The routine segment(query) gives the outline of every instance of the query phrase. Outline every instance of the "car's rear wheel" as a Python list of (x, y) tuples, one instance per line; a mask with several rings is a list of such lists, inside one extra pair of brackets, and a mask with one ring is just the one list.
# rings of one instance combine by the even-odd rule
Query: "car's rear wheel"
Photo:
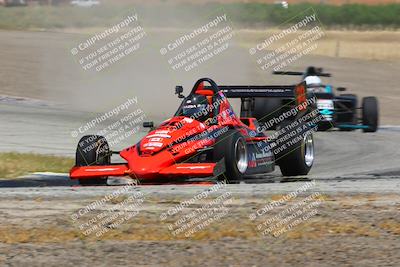
[(376, 97), (364, 97), (362, 103), (362, 124), (368, 126), (368, 128), (363, 129), (363, 132), (376, 132), (378, 127), (379, 120), (379, 116), (378, 101)]
[[(279, 117), (282, 113), (282, 99), (280, 98), (255, 98), (254, 109), (253, 113), (251, 114), (257, 119), (260, 124), (263, 124), (268, 122), (272, 119), (276, 117)], [(278, 125), (270, 125), (268, 129), (266, 130), (275, 130), (277, 126)]]
[[(79, 142), (77, 146), (76, 153), (76, 166), (86, 166), (105, 165), (109, 165), (111, 162), (111, 155), (108, 143), (104, 137), (96, 135), (88, 135), (82, 137)], [(86, 186), (87, 185), (107, 185), (107, 177), (100, 177), (98, 178), (79, 179), (79, 184)]]
[(225, 167), (226, 169), (225, 176), (220, 178), (224, 178), (228, 182), (240, 181), (243, 177), (246, 171), (248, 166), (247, 145), (245, 139), (242, 134), (236, 130), (228, 130), (226, 133), (217, 138), (216, 143), (214, 147), (214, 151), (213, 156), (215, 161), (218, 161), (224, 158)]

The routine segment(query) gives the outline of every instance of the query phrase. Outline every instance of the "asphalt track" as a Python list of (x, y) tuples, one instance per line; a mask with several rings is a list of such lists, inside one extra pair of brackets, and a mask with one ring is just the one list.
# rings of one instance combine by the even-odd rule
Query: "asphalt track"
[[(240, 45), (240, 36), (233, 40), (227, 52), (189, 72), (173, 71), (163, 57), (159, 53), (158, 48), (172, 40), (177, 33), (169, 32), (153, 34), (149, 32), (148, 38), (144, 39), (143, 48), (136, 54), (126, 58), (105, 72), (97, 73), (85, 73), (70, 54), (69, 49), (84, 39), (86, 35), (77, 34), (42, 32), (4, 32), (0, 33), (0, 53), (2, 60), (0, 67), (0, 141), (0, 151), (32, 152), (73, 157), (79, 137), (84, 134), (93, 134), (121, 118), (121, 114), (75, 137), (70, 133), (104, 112), (110, 110), (134, 96), (139, 100), (135, 108), (141, 108), (146, 114), (146, 120), (158, 120), (168, 118), (179, 104), (179, 100), (173, 95), (174, 84), (183, 84), (186, 92), (198, 77), (211, 77), (219, 83), (242, 84), (294, 84), (299, 77), (272, 76), (270, 73), (260, 70), (248, 53), (247, 49)], [(315, 56), (306, 56), (293, 63), (293, 69), (300, 70), (309, 65), (321, 66), (334, 74), (333, 78), (325, 81), (335, 85), (348, 87), (350, 92), (361, 96), (376, 95), (380, 102), (382, 124), (391, 124), (380, 128), (378, 132), (365, 134), (360, 131), (350, 132), (319, 132), (315, 135), (316, 153), (315, 164), (308, 177), (315, 179), (329, 179), (381, 177), (385, 178), (398, 175), (400, 171), (400, 144), (399, 111), (397, 91), (399, 64), (395, 62), (367, 61)], [(146, 132), (140, 132), (114, 145), (112, 150), (120, 150), (138, 141)], [(275, 173), (266, 175), (266, 179), (281, 179), (279, 169)], [(9, 94), (16, 97), (4, 97)]]
[[(329, 132), (316, 132), (315, 137), (315, 148), (316, 152), (314, 165), (308, 177), (312, 179), (338, 179), (355, 178), (359, 179), (370, 178), (388, 178), (400, 176), (400, 128), (395, 126), (382, 126), (377, 133), (364, 133), (360, 131), (346, 132), (333, 131)], [(85, 122), (88, 116), (80, 112), (67, 111), (63, 109), (45, 104), (34, 103), (30, 100), (23, 100), (11, 103), (8, 98), (7, 103), (0, 103), (1, 114), (0, 123), (4, 127), (0, 134), (1, 142), (0, 151), (7, 151), (30, 152), (69, 156), (74, 157), (76, 144), (79, 137), (72, 137), (71, 132)], [(145, 132), (141, 132), (131, 138), (127, 138), (112, 149), (119, 150), (137, 141)], [(278, 168), (274, 173), (261, 177), (256, 180), (283, 180)], [(53, 179), (48, 174), (44, 179)], [(60, 185), (66, 185), (63, 181)]]

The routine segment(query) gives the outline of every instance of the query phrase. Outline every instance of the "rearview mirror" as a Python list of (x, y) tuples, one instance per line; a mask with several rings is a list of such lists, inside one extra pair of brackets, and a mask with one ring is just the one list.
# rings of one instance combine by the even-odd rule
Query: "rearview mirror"
[(345, 91), (347, 90), (347, 89), (343, 87), (339, 87), (338, 86), (337, 91), (342, 91), (340, 92)]
[(181, 86), (176, 86), (175, 89), (175, 94), (179, 95), (178, 96), (178, 98), (183, 98), (186, 96), (182, 95), (183, 91), (183, 87)]
[(143, 127), (146, 128), (154, 128), (154, 124), (151, 120), (151, 122), (143, 122)]

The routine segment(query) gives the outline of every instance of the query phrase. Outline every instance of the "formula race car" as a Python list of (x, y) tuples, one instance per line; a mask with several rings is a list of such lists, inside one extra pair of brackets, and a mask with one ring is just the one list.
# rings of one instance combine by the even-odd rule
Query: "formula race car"
[[(191, 178), (211, 178), (223, 179), (229, 182), (238, 181), (256, 174), (264, 174), (274, 171), (276, 165), (280, 166), (281, 171), (284, 176), (306, 175), (311, 169), (314, 159), (314, 147), (312, 130), (304, 118), (311, 113), (306, 103), (306, 88), (305, 83), (287, 86), (218, 86), (212, 79), (204, 78), (197, 81), (187, 97), (183, 96), (183, 87), (177, 86), (175, 92), (183, 101), (174, 116), (155, 127), (153, 122), (144, 122), (142, 126), (150, 128), (149, 133), (136, 144), (118, 152), (111, 151), (104, 137), (96, 135), (85, 136), (80, 139), (76, 152), (76, 164), (70, 171), (70, 179), (78, 179), (81, 185), (106, 184), (108, 176), (129, 176), (142, 182), (154, 182), (180, 180)], [(267, 136), (257, 122), (264, 114), (260, 113), (261, 107), (257, 107), (255, 101), (258, 97), (267, 98), (284, 97), (292, 99), (292, 107), (298, 111), (280, 123), (279, 132)], [(250, 115), (257, 109), (261, 117), (255, 118), (248, 116), (240, 118), (236, 116), (227, 98), (238, 98), (242, 100), (241, 114)], [(111, 154), (118, 154), (127, 162), (123, 163), (111, 163)]]
[[(307, 86), (307, 91), (315, 95), (317, 99), (317, 106), (323, 118), (318, 124), (318, 130), (324, 131), (333, 128), (337, 128), (342, 131), (350, 131), (358, 129), (362, 129), (365, 132), (376, 132), (378, 128), (379, 115), (378, 102), (377, 98), (372, 96), (364, 97), (360, 107), (357, 96), (353, 94), (342, 94), (336, 95), (331, 85), (323, 85), (320, 77), (331, 77), (331, 74), (323, 72), (322, 68), (311, 67), (310, 66), (305, 72), (283, 71), (275, 71), (274, 74), (279, 75), (291, 75), (302, 76), (302, 80), (306, 82)], [(271, 109), (276, 108), (279, 104), (275, 102), (271, 102)], [(341, 92), (346, 91), (346, 88), (339, 87), (335, 90)]]

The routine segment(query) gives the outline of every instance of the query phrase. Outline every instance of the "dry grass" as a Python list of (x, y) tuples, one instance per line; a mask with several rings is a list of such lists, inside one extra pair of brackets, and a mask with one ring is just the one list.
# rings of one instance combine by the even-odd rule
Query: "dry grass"
[[(137, 241), (157, 241), (180, 240), (219, 240), (227, 238), (231, 238), (247, 240), (260, 239), (262, 238), (252, 224), (241, 221), (239, 228), (236, 221), (227, 222), (223, 220), (220, 222), (213, 224), (189, 237), (183, 235), (173, 236), (169, 231), (166, 225), (155, 224), (155, 218), (151, 220), (143, 219), (135, 221), (135, 224), (129, 225), (124, 225), (116, 229), (111, 229), (98, 238), (94, 235), (84, 236), (77, 228), (71, 228), (67, 229), (62, 227), (25, 228), (12, 226), (2, 226), (0, 229), (0, 243), (56, 243), (77, 240), (95, 241), (102, 240)], [(341, 236), (368, 237), (377, 238), (381, 235), (379, 228), (385, 230), (391, 234), (400, 235), (400, 224), (391, 220), (380, 224), (378, 228), (355, 221), (340, 221), (334, 222), (327, 220), (319, 220), (314, 218), (284, 233), (281, 237), (292, 239), (300, 239), (304, 238), (313, 239), (325, 238), (331, 236)]]
[(397, 235), (400, 235), (400, 222), (393, 220), (385, 220), (378, 224), (378, 227), (387, 231), (390, 233)]
[[(400, 60), (400, 52), (399, 48), (400, 38), (400, 31), (367, 31), (363, 32), (359, 31), (328, 31), (324, 31), (325, 35), (316, 42), (319, 46), (309, 54), (316, 55), (345, 58), (376, 60), (386, 60), (393, 61)], [(238, 41), (244, 46), (249, 48), (261, 42), (274, 33), (279, 33), (279, 30), (273, 30), (262, 31), (256, 30), (244, 30), (238, 31)], [(277, 41), (270, 47), (275, 49), (285, 44), (287, 41), (295, 38), (295, 36), (291, 35), (290, 39), (287, 38), (282, 41)]]
[(336, 236), (345, 235), (369, 237), (379, 237), (380, 235), (379, 231), (371, 226), (355, 221), (346, 222), (318, 221), (310, 221), (299, 227), (291, 231), (287, 232), (287, 237), (291, 239), (310, 238), (317, 239), (315, 238), (320, 238), (323, 236)]
[[(84, 217), (75, 223), (62, 217), (54, 218), (43, 225), (43, 219), (36, 217), (36, 223), (24, 224), (17, 224), (3, 220), (0, 226), (0, 243), (14, 244), (19, 243), (63, 243), (69, 241), (83, 240), (88, 242), (112, 240), (119, 241), (159, 241), (188, 240), (197, 241), (220, 240), (228, 238), (247, 240), (258, 240), (263, 239), (259, 230), (256, 229), (256, 225), (264, 221), (265, 217), (252, 221), (248, 220), (248, 208), (242, 208), (242, 203), (236, 203), (237, 207), (233, 213), (219, 220), (213, 222), (203, 229), (188, 237), (182, 234), (174, 236), (167, 227), (178, 220), (181, 216), (173, 216), (162, 222), (159, 219), (160, 213), (154, 210), (148, 211), (144, 210), (135, 218), (122, 224), (115, 229), (103, 228), (107, 230), (101, 237), (96, 237), (95, 231), (86, 237), (79, 229), (79, 224), (87, 221), (95, 215), (91, 214), (88, 218)], [(335, 237), (357, 237), (380, 238), (387, 235), (394, 236), (400, 235), (400, 222), (389, 214), (377, 224), (373, 217), (367, 220), (361, 216), (367, 212), (375, 212), (376, 208), (370, 206), (370, 200), (379, 203), (393, 202), (398, 199), (398, 195), (390, 195), (380, 196), (372, 194), (350, 196), (343, 200), (343, 196), (324, 196), (325, 203), (319, 207), (318, 216), (313, 216), (279, 236), (278, 238), (289, 239), (325, 239)], [(357, 215), (344, 216), (345, 203), (353, 201), (357, 208), (354, 205), (350, 207)], [(41, 206), (48, 207), (49, 205), (41, 199), (35, 199)], [(273, 199), (279, 198), (280, 194), (269, 196)], [(273, 236), (267, 236), (267, 240), (275, 240)], [(170, 201), (158, 200), (164, 205)], [(396, 210), (396, 206), (391, 206), (392, 213)], [(275, 215), (278, 211), (273, 211), (270, 216)]]
[(47, 155), (41, 155), (29, 153), (15, 153), (0, 153), (0, 178), (13, 178), (30, 173), (35, 172), (39, 172), (43, 171), (50, 172), (68, 172), (71, 167), (74, 163), (74, 160), (70, 158)]
[(94, 235), (85, 236), (76, 228), (67, 229), (60, 227), (26, 228), (11, 226), (4, 226), (0, 227), (0, 243), (16, 244), (17, 243), (61, 243), (69, 241), (80, 240), (92, 241), (105, 240), (130, 241), (157, 241), (180, 240), (219, 240), (224, 238), (253, 239), (258, 237), (257, 233), (253, 231), (251, 226), (242, 226), (239, 230), (237, 226), (227, 227), (220, 225), (212, 226), (203, 231), (198, 232), (188, 238), (182, 235), (174, 236), (170, 233), (166, 225), (154, 224), (154, 220), (150, 221), (136, 221), (137, 226), (131, 225), (122, 226), (117, 229), (111, 229), (99, 237)]

